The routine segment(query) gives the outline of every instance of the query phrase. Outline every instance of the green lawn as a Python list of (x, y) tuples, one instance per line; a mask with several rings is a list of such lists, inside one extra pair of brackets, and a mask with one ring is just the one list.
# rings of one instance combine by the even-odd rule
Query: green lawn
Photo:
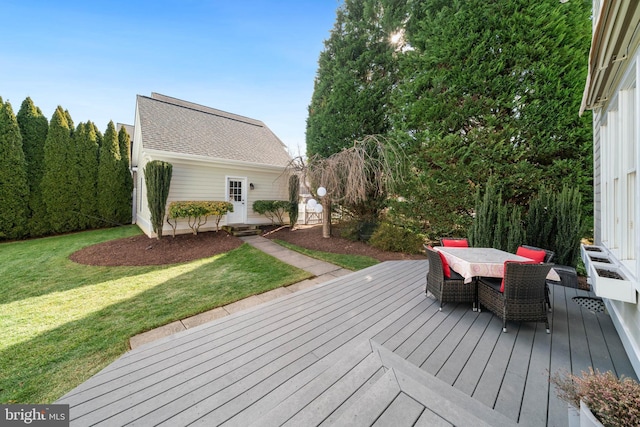
[(188, 263), (165, 266), (139, 267), (95, 267), (72, 263), (67, 256), (82, 247), (109, 240), (139, 234), (138, 227), (129, 226), (26, 241), (0, 244), (0, 403), (50, 403), (81, 383), (128, 350), (128, 338), (139, 333), (246, 297), (300, 281), (310, 276), (304, 271), (280, 262), (246, 244), (228, 253)]
[(274, 239), (275, 242), (283, 246), (314, 258), (322, 260), (339, 266), (343, 268), (355, 271), (369, 267), (379, 263), (376, 259), (370, 257), (359, 255), (350, 255), (331, 253), (311, 250), (294, 245), (278, 239)]

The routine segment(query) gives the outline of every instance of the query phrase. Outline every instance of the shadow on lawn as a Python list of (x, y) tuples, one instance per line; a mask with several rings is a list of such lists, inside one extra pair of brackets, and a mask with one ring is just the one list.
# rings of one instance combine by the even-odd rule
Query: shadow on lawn
[(296, 282), (308, 276), (306, 272), (278, 262), (271, 257), (245, 244), (234, 251), (221, 255), (197, 268), (166, 281), (131, 298), (103, 308), (81, 319), (67, 323), (27, 341), (10, 347), (0, 353), (0, 403), (43, 403), (52, 402), (83, 382), (127, 351), (129, 338), (144, 331), (230, 303), (242, 298)]

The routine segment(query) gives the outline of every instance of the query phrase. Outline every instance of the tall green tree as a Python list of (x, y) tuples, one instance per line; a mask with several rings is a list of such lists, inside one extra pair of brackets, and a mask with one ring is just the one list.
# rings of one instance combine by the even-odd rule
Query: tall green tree
[(0, 239), (14, 239), (23, 237), (27, 232), (27, 222), (29, 191), (26, 169), (26, 163), (22, 146), (22, 139), (17, 119), (9, 102), (3, 103), (0, 98)]
[(307, 121), (306, 142), (308, 157), (318, 155), (325, 158), (353, 145), (355, 141), (369, 135), (385, 134), (389, 129), (388, 108), (396, 71), (395, 47), (391, 42), (392, 37), (401, 25), (402, 13), (398, 12), (407, 1), (371, 0), (345, 0), (337, 11), (336, 21), (319, 59), (319, 64)]
[[(336, 21), (319, 59), (319, 64), (307, 121), (306, 144), (311, 167), (322, 160), (355, 146), (356, 142), (372, 135), (385, 135), (390, 129), (388, 114), (391, 91), (396, 81), (397, 63), (395, 58), (399, 51), (399, 44), (394, 42), (405, 18), (407, 0), (346, 0), (337, 10)], [(376, 222), (380, 212), (385, 206), (387, 195), (372, 190), (361, 202), (355, 203), (340, 202), (342, 208), (360, 222)], [(375, 181), (377, 177), (369, 176), (368, 181)]]
[(524, 206), (543, 182), (556, 189), (568, 183), (577, 184), (586, 200), (591, 197), (591, 149), (592, 133), (589, 115), (578, 116), (586, 73), (591, 31), (591, 5), (587, 2), (532, 2), (528, 0), (509, 0), (498, 2), (479, 0), (452, 1), (446, 0), (415, 1), (407, 25), (407, 37), (411, 48), (399, 56), (401, 77), (393, 92), (393, 125), (397, 138), (414, 160), (414, 177), (404, 191), (406, 212), (425, 216), (430, 226), (453, 229), (466, 228), (470, 222), (475, 187), (493, 177), (506, 200)]
[(95, 125), (91, 122), (78, 124), (73, 136), (77, 152), (77, 158), (76, 167), (78, 171), (78, 191), (79, 211), (78, 224), (80, 229), (98, 228), (101, 224), (98, 214), (97, 195), (98, 161), (99, 147), (97, 142), (97, 138)]
[(130, 223), (132, 220), (132, 202), (133, 180), (130, 168), (130, 152), (131, 142), (130, 137), (123, 125), (118, 132), (118, 140), (120, 152), (120, 159), (119, 163), (120, 169), (120, 173), (123, 185), (118, 194), (119, 198), (118, 205), (118, 213), (119, 221), (123, 223)]
[(44, 172), (44, 146), (48, 130), (48, 120), (39, 109), (28, 96), (23, 102), (17, 116), (18, 123), (22, 137), (22, 145), (26, 163), (27, 178), (29, 187), (29, 197), (28, 228), (30, 236), (41, 236), (47, 233), (49, 229), (45, 206), (42, 199), (41, 185)]
[(125, 185), (124, 179), (122, 174), (120, 145), (114, 123), (110, 121), (103, 137), (100, 149), (97, 188), (98, 211), (101, 218), (105, 225), (118, 225), (122, 224), (121, 211), (121, 199), (120, 195)]
[(61, 233), (78, 230), (78, 172), (76, 166), (77, 154), (75, 145), (71, 137), (71, 133), (67, 119), (67, 113), (59, 105), (50, 121), (44, 148), (44, 172), (42, 182), (42, 198), (46, 209), (51, 233)]

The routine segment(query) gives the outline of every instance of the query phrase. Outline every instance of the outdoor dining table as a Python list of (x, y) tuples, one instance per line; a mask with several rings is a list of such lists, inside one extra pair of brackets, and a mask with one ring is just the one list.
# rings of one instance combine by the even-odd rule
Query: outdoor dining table
[[(504, 274), (504, 263), (507, 261), (525, 262), (533, 260), (512, 253), (493, 248), (469, 247), (471, 248), (457, 247), (444, 247), (438, 246), (433, 248), (442, 253), (445, 257), (451, 269), (460, 274), (464, 279), (464, 283), (471, 283), (475, 277), (484, 277), (503, 278)], [(552, 268), (547, 278), (551, 280), (560, 280), (557, 274)]]

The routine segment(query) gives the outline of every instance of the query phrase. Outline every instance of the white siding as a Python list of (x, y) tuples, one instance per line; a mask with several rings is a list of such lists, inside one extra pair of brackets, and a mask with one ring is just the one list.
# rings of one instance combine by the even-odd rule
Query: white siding
[[(172, 178), (167, 203), (175, 201), (193, 201), (204, 200), (227, 201), (226, 184), (228, 176), (247, 178), (247, 185), (253, 182), (255, 190), (247, 190), (247, 224), (269, 224), (270, 220), (261, 215), (256, 214), (251, 210), (254, 200), (287, 200), (287, 176), (280, 170), (263, 170), (249, 166), (245, 168), (202, 162), (174, 159), (169, 157), (156, 155), (153, 160), (167, 161), (173, 165)], [(138, 199), (138, 225), (148, 236), (154, 236), (150, 224), (150, 216), (147, 203), (143, 169), (145, 164), (150, 160), (147, 156), (143, 156), (138, 175), (138, 180), (141, 190)], [(186, 221), (179, 221), (177, 232), (182, 233), (191, 232)], [(215, 224), (211, 218), (200, 231), (215, 230)], [(166, 223), (163, 229), (163, 235), (170, 235), (173, 229)], [(226, 218), (223, 217), (219, 226), (226, 225)]]
[[(607, 247), (625, 268), (624, 273), (631, 281), (640, 293), (640, 232), (637, 226), (640, 222), (640, 210), (637, 206), (640, 199), (640, 193), (635, 174), (640, 163), (640, 133), (638, 128), (640, 121), (640, 93), (637, 89), (637, 82), (640, 81), (639, 68), (640, 56), (637, 51), (631, 59), (619, 86), (609, 102), (601, 108), (594, 110), (594, 233), (596, 244)], [(609, 311), (636, 371), (640, 374), (640, 304), (635, 304), (612, 300), (605, 300)]]

